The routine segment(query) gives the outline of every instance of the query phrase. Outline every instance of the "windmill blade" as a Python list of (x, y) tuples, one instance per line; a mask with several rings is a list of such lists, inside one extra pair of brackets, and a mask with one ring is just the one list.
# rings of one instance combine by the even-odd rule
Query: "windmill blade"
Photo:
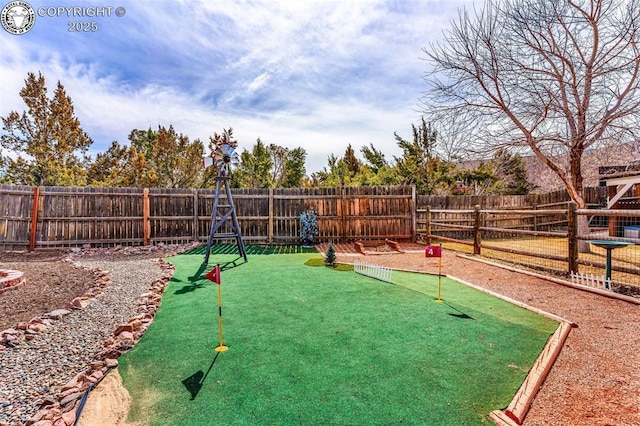
[(215, 161), (213, 157), (203, 157), (203, 164), (202, 162), (203, 168), (207, 168), (215, 164)]
[(221, 175), (225, 175), (229, 172), (231, 167), (239, 165), (240, 161), (239, 156), (229, 145), (223, 144), (217, 148), (212, 159), (213, 163), (217, 166)]

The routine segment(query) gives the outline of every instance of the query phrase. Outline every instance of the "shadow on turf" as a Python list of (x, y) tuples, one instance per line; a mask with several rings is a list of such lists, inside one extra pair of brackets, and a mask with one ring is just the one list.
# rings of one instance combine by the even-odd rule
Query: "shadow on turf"
[(239, 266), (244, 263), (245, 263), (244, 259), (241, 257), (239, 257), (231, 261), (220, 264), (220, 267), (221, 271), (227, 270)]
[(444, 304), (445, 304), (449, 307), (457, 312), (458, 313), (448, 313), (448, 315), (458, 318), (463, 319), (470, 319), (474, 320), (476, 319), (472, 317), (455, 307), (445, 301)]
[[(295, 244), (273, 245), (256, 245), (252, 244), (245, 246), (246, 255), (261, 255), (284, 254), (307, 253), (317, 253), (316, 247), (303, 247)], [(212, 244), (210, 254), (213, 255), (238, 254), (238, 249), (236, 244)], [(182, 253), (188, 255), (205, 255), (207, 246), (206, 243)]]
[[(189, 284), (185, 285), (181, 288), (175, 291), (174, 294), (184, 294), (192, 292), (200, 288), (203, 288), (206, 284), (206, 279), (204, 273), (208, 266), (208, 265), (202, 263), (196, 271), (192, 275), (188, 277)], [(231, 261), (220, 264), (221, 271), (227, 270), (241, 265), (244, 261), (243, 257), (239, 257)], [(174, 278), (172, 281), (181, 281)]]
[[(198, 269), (193, 275), (188, 277), (189, 284), (187, 284), (182, 287), (173, 293), (180, 295), (192, 292), (200, 288), (203, 288), (205, 284), (202, 280), (205, 279), (203, 275), (206, 265), (202, 264)], [(182, 282), (179, 280), (174, 277), (171, 281)]]
[(207, 377), (218, 357), (221, 352), (216, 352), (216, 353), (206, 373), (203, 373), (201, 369), (195, 373), (182, 381), (182, 382), (185, 387), (189, 392), (191, 396), (190, 400), (195, 400)]

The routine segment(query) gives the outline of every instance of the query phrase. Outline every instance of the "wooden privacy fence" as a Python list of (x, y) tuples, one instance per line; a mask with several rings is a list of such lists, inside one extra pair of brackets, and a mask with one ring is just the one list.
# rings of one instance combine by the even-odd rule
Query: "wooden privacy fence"
[[(477, 205), (482, 209), (519, 210), (558, 209), (566, 209), (571, 200), (566, 190), (557, 190), (542, 194), (512, 195), (471, 196), (467, 195), (455, 196), (421, 195), (417, 197), (418, 209), (424, 209), (428, 206), (433, 209), (453, 210), (472, 209)], [(584, 197), (588, 208), (606, 207), (608, 193), (607, 187), (590, 187), (584, 188)]]
[[(162, 189), (37, 187), (0, 185), (0, 249), (19, 250), (53, 247), (64, 247), (90, 244), (99, 246), (136, 245), (206, 241), (209, 231), (215, 191), (210, 189)], [(381, 239), (415, 240), (415, 213), (416, 199), (414, 186), (386, 186), (379, 187), (298, 188), (288, 189), (232, 189), (232, 195), (244, 239), (247, 243), (266, 244), (300, 243), (300, 214), (308, 208), (317, 212), (319, 234), (315, 240), (319, 242)], [(222, 193), (221, 203), (227, 198)], [(220, 233), (231, 232), (221, 228)]]

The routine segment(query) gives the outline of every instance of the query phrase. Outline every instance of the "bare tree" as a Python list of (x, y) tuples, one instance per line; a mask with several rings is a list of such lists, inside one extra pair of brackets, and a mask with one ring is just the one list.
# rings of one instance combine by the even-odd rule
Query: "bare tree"
[(638, 141), (640, 134), (640, 0), (487, 0), (485, 7), (472, 15), (466, 10), (461, 10), (458, 19), (445, 34), (444, 41), (423, 49), (434, 67), (424, 78), (430, 87), (423, 98), (424, 113), (437, 118), (466, 117), (473, 125), (474, 139), (486, 147), (526, 147), (559, 177), (578, 206), (585, 207), (582, 167), (582, 158), (587, 149), (606, 145)]
[[(438, 135), (438, 144), (437, 151), (441, 154), (443, 159), (448, 162), (456, 162), (465, 159), (470, 159), (469, 155), (474, 153), (473, 144), (474, 139), (473, 132), (474, 123), (462, 115), (454, 115), (441, 120), (434, 118), (433, 123)], [(486, 157), (481, 151), (478, 157)]]

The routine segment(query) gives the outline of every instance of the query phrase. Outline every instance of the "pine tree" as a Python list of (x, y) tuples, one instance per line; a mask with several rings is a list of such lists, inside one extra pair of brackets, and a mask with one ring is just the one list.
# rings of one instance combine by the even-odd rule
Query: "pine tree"
[(29, 110), (20, 114), (13, 110), (8, 116), (2, 118), (4, 134), (0, 137), (0, 146), (18, 154), (17, 161), (10, 158), (6, 173), (6, 178), (16, 184), (37, 185), (85, 185), (87, 178), (85, 165), (88, 160), (87, 151), (93, 141), (84, 131), (75, 115), (73, 105), (62, 84), (58, 83), (52, 99), (48, 99), (45, 78), (40, 74), (29, 73), (23, 89), (19, 93)]
[(337, 263), (336, 258), (335, 247), (331, 243), (327, 249), (327, 250), (324, 262), (325, 266), (335, 268)]

